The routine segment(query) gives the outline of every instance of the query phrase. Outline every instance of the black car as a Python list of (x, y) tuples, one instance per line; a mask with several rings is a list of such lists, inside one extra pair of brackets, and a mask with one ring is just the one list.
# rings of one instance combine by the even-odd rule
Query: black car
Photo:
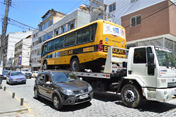
[(25, 73), (26, 78), (32, 78), (32, 74), (30, 73)]
[(53, 102), (54, 107), (58, 110), (62, 108), (63, 105), (73, 105), (82, 103), (86, 102), (90, 102), (93, 96), (92, 88), (91, 85), (86, 82), (79, 79), (74, 73), (70, 72), (60, 72), (56, 71), (50, 72), (52, 71), (46, 71), (48, 72), (43, 72), (38, 75), (38, 77), (35, 82), (34, 89), (34, 94), (35, 98), (43, 97), (44, 98)]

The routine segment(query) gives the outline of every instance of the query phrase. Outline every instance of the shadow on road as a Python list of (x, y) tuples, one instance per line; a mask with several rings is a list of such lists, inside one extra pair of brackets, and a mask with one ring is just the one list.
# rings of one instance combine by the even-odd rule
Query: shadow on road
[(114, 102), (113, 101), (121, 100), (121, 99), (120, 95), (112, 94), (114, 93), (102, 92), (94, 92), (94, 99), (95, 99), (107, 102), (110, 101)]
[[(74, 111), (86, 108), (92, 105), (91, 102), (87, 102), (85, 103), (74, 105), (68, 105), (62, 106), (64, 107), (60, 110), (58, 111), (65, 112)], [(43, 98), (39, 98), (41, 99), (36, 99), (38, 100), (42, 103), (46, 105), (44, 106), (50, 106), (51, 108), (56, 110), (54, 107), (52, 102), (47, 100)], [(35, 99), (34, 96), (33, 98)]]
[[(175, 108), (176, 108), (176, 105), (163, 102), (151, 101), (145, 100), (140, 107), (136, 108), (137, 109), (142, 112), (147, 111), (151, 112), (160, 113), (166, 112)], [(118, 102), (114, 102), (118, 105), (126, 106), (122, 103), (122, 101)]]

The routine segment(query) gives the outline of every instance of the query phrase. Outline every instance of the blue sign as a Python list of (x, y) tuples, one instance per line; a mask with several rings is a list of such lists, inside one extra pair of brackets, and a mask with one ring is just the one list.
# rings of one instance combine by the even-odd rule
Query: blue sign
[(21, 65), (21, 56), (19, 56), (19, 65)]
[(108, 38), (105, 38), (105, 41), (108, 41)]
[(56, 54), (56, 58), (60, 57), (60, 52), (57, 52)]
[(119, 35), (119, 28), (115, 28), (115, 33), (118, 33)]

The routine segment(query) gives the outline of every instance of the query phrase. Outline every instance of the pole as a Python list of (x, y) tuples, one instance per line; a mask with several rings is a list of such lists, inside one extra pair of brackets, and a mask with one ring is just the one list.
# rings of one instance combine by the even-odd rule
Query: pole
[(3, 66), (3, 55), (4, 51), (3, 53), (4, 50), (3, 45), (3, 41), (4, 41), (6, 37), (7, 23), (8, 18), (9, 6), (9, 0), (7, 0), (6, 3), (6, 7), (4, 19), (3, 24), (2, 34), (1, 39), (1, 47), (0, 60), (0, 64), (2, 68)]

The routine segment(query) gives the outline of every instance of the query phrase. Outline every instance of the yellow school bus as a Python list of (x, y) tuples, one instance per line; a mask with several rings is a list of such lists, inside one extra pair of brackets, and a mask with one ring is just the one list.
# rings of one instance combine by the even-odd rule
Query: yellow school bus
[[(126, 48), (126, 39), (125, 30), (122, 26), (115, 24), (114, 23), (102, 20), (97, 20), (81, 27), (72, 30), (57, 36), (44, 42), (42, 46), (41, 60), (41, 64), (42, 64), (44, 69), (47, 69), (52, 66), (67, 66), (71, 68), (71, 70), (76, 71), (81, 71), (85, 69), (92, 69), (92, 71), (99, 71), (101, 70), (101, 66), (105, 64), (105, 60), (107, 56), (108, 47), (111, 46), (122, 48)], [(126, 52), (122, 50), (114, 49), (113, 52), (113, 56), (121, 57), (122, 58), (126, 58)]]

